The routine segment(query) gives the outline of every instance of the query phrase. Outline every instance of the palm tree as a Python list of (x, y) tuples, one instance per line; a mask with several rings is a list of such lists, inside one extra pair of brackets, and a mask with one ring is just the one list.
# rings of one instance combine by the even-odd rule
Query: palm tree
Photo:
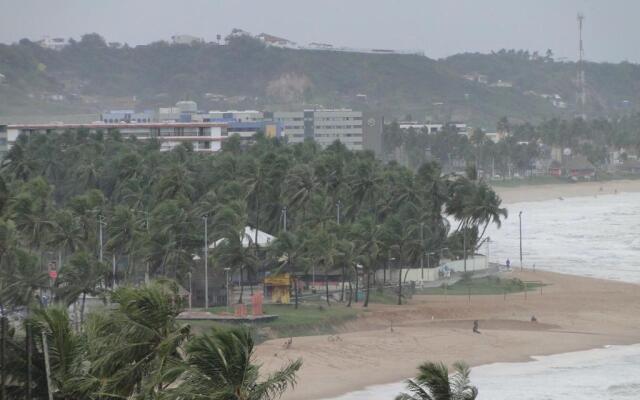
[[(3, 269), (0, 273), (4, 284), (0, 297), (6, 300), (9, 305), (14, 306), (25, 306), (27, 319), (31, 318), (31, 312), (33, 308), (39, 306), (42, 300), (38, 295), (41, 289), (49, 287), (50, 281), (46, 272), (41, 271), (37, 257), (21, 249), (16, 249), (5, 263), (12, 268)], [(33, 372), (32, 368), (33, 354), (33, 339), (30, 324), (26, 324), (26, 336), (25, 340), (27, 365), (27, 374), (26, 392), (27, 398), (31, 398)]]
[(364, 272), (366, 275), (366, 289), (363, 307), (368, 307), (370, 295), (371, 283), (371, 276), (374, 272), (379, 260), (382, 243), (381, 239), (383, 234), (382, 228), (374, 222), (373, 218), (367, 218), (357, 222), (354, 228), (353, 234), (357, 238), (356, 242), (358, 255), (357, 260), (364, 268)]
[(344, 301), (345, 280), (348, 278), (349, 289), (349, 297), (347, 307), (351, 307), (352, 293), (352, 278), (352, 272), (356, 266), (358, 254), (356, 246), (354, 242), (344, 239), (337, 241), (336, 246), (337, 252), (335, 261), (342, 269), (342, 278), (341, 301)]
[(37, 161), (33, 158), (29, 149), (29, 139), (28, 135), (19, 135), (15, 143), (8, 152), (2, 161), (1, 169), (9, 173), (19, 180), (26, 181), (33, 175), (35, 174), (38, 167)]
[[(106, 243), (106, 248), (114, 253), (114, 263), (117, 262), (118, 255), (127, 255), (127, 265), (129, 271), (133, 269), (131, 255), (135, 250), (136, 240), (139, 239), (145, 228), (146, 221), (139, 218), (135, 215), (135, 211), (123, 205), (117, 205), (114, 209), (107, 227), (107, 232), (109, 239)], [(112, 278), (115, 280), (115, 276)]]
[(477, 240), (480, 241), (484, 235), (489, 224), (494, 223), (499, 228), (501, 225), (501, 218), (507, 218), (508, 212), (506, 208), (501, 208), (501, 199), (486, 183), (482, 182), (478, 186), (467, 208), (467, 212), (474, 224), (478, 226), (483, 226), (483, 230)]
[(51, 188), (43, 178), (39, 177), (32, 180), (25, 184), (21, 191), (12, 200), (11, 213), (15, 222), (17, 230), (21, 233), (27, 244), (34, 250), (41, 250), (52, 227), (50, 219), (50, 202)]
[(417, 378), (407, 380), (407, 389), (411, 394), (402, 393), (396, 397), (396, 400), (473, 400), (478, 396), (478, 391), (476, 387), (471, 385), (469, 377), (470, 373), (469, 367), (464, 362), (457, 362), (453, 364), (454, 373), (450, 377), (447, 367), (442, 363), (436, 363), (429, 362), (422, 364), (419, 368), (419, 374)]
[(287, 176), (285, 186), (286, 184), (288, 203), (292, 209), (302, 209), (302, 224), (306, 219), (306, 213), (313, 194), (317, 188), (318, 184), (313, 172), (312, 168), (307, 165), (302, 164), (296, 166), (290, 170)]
[(67, 306), (76, 303), (81, 296), (80, 315), (80, 328), (84, 323), (84, 316), (86, 299), (86, 295), (97, 296), (103, 293), (105, 284), (104, 279), (107, 273), (107, 269), (105, 265), (96, 260), (86, 252), (80, 252), (73, 255), (67, 264), (61, 269), (57, 284), (56, 294)]
[(307, 253), (312, 261), (314, 267), (317, 265), (322, 265), (325, 275), (325, 293), (327, 305), (330, 306), (329, 284), (328, 281), (330, 269), (335, 265), (335, 260), (337, 255), (336, 242), (336, 237), (323, 229), (320, 229), (312, 233), (307, 242)]
[[(78, 398), (88, 398), (87, 393), (80, 393), (78, 384), (82, 379), (84, 366), (85, 344), (84, 338), (73, 332), (67, 309), (55, 306), (35, 310), (34, 315), (26, 323), (31, 325), (34, 332), (34, 337), (46, 340), (47, 348), (42, 347), (41, 352), (47, 351), (50, 362), (50, 377), (52, 385), (51, 390), (54, 397), (63, 399)], [(45, 379), (39, 379), (45, 381), (39, 384), (44, 387), (46, 383)]]
[(294, 292), (294, 299), (295, 309), (298, 309), (299, 302), (297, 274), (305, 271), (308, 261), (305, 256), (307, 255), (306, 246), (306, 242), (304, 239), (305, 231), (295, 233), (288, 231), (281, 233), (271, 245), (269, 249), (271, 258), (275, 260), (277, 265), (276, 271), (287, 271), (293, 276)]
[(269, 375), (263, 381), (259, 380), (259, 365), (253, 363), (252, 358), (254, 354), (254, 343), (248, 330), (244, 328), (231, 328), (222, 330), (215, 329), (208, 333), (194, 338), (186, 345), (186, 365), (182, 376), (183, 380), (177, 388), (169, 390), (167, 398), (188, 400), (205, 399), (216, 400), (220, 399), (239, 400), (271, 400), (279, 398), (290, 388), (294, 387), (296, 383), (296, 374), (302, 365), (302, 361), (298, 360), (288, 364), (283, 368)]
[(177, 376), (170, 373), (182, 360), (183, 345), (190, 336), (190, 328), (177, 322), (176, 317), (182, 310), (183, 299), (179, 296), (177, 284), (166, 281), (152, 283), (139, 288), (121, 286), (113, 292), (111, 300), (115, 307), (107, 312), (90, 314), (87, 324), (88, 357), (90, 364), (87, 374), (93, 378), (86, 381), (86, 390), (107, 395), (106, 398), (155, 398), (174, 382)]
[(83, 235), (83, 231), (78, 217), (69, 209), (63, 209), (54, 213), (51, 232), (48, 244), (53, 247), (58, 249), (58, 255), (59, 263), (58, 268), (62, 268), (62, 262), (67, 253), (72, 253), (86, 245)]
[[(374, 162), (370, 160), (365, 160), (357, 163), (354, 170), (350, 175), (348, 179), (348, 183), (351, 193), (352, 203), (348, 210), (347, 215), (351, 220), (354, 220), (362, 208), (364, 204), (368, 203), (371, 205), (375, 205), (374, 195), (376, 191), (382, 184), (382, 179)], [(377, 210), (373, 213), (377, 216)]]
[(251, 245), (247, 246), (243, 243), (245, 239), (250, 243), (254, 240), (246, 236), (243, 228), (241, 232), (231, 232), (225, 236), (217, 246), (214, 255), (220, 266), (231, 268), (235, 271), (239, 271), (239, 277), (240, 293), (238, 303), (243, 303), (244, 284), (243, 279), (245, 271), (253, 271), (257, 261), (254, 250)]

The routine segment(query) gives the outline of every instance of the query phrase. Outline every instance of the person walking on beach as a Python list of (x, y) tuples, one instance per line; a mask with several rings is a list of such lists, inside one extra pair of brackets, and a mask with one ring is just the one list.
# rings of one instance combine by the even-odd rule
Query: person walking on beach
[(479, 325), (478, 320), (474, 320), (473, 325), (473, 333), (475, 333), (480, 334), (479, 329)]
[(510, 259), (507, 259), (505, 265), (506, 263), (506, 269), (508, 270), (512, 269), (510, 267), (511, 264)]

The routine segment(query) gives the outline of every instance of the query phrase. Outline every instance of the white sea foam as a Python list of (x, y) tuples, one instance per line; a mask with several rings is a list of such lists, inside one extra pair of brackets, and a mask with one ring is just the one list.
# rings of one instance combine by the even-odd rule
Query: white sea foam
[(491, 239), (490, 260), (502, 263), (509, 258), (513, 267), (519, 267), (519, 231), (518, 212), (522, 211), (523, 262), (526, 267), (531, 267), (535, 264), (537, 268), (564, 273), (640, 283), (640, 193), (621, 193), (616, 195), (602, 195), (595, 197), (583, 197), (551, 200), (547, 201), (518, 203), (507, 205), (509, 216), (500, 229), (492, 227), (487, 231)]
[[(611, 346), (606, 348), (541, 357), (534, 357), (535, 361), (522, 363), (497, 363), (473, 368), (471, 377), (472, 381), (479, 389), (478, 400), (585, 400), (590, 399), (625, 400), (640, 398), (640, 345), (632, 346)], [(391, 400), (404, 389), (404, 383), (372, 386), (364, 390), (350, 393), (331, 400)]]

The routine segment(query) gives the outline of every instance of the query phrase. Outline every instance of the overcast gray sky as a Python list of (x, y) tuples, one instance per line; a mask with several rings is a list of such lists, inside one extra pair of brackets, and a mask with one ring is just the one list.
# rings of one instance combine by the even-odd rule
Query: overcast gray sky
[(550, 47), (557, 56), (575, 59), (577, 54), (577, 34), (576, 13), (581, 10), (586, 16), (585, 45), (587, 59), (595, 61), (640, 61), (640, 46), (636, 45), (640, 34), (640, 1), (634, 0), (307, 0), (0, 0), (0, 42), (10, 43), (25, 37), (36, 40), (45, 35), (78, 38), (82, 33), (97, 32), (111, 41), (126, 42), (133, 45), (169, 38), (176, 33), (192, 34), (214, 41), (217, 34), (227, 35), (234, 26), (255, 33), (267, 32), (303, 44), (316, 41), (351, 47), (367, 47), (423, 50), (429, 57), (438, 58), (461, 52), (487, 52), (504, 48), (525, 49), (543, 51)]

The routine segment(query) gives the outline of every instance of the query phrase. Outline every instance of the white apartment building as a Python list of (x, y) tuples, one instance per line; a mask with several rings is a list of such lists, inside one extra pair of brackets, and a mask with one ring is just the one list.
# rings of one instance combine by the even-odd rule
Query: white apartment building
[(41, 47), (58, 51), (66, 47), (69, 43), (67, 39), (61, 38), (52, 38), (48, 36), (44, 36), (41, 40), (37, 42)]
[[(447, 124), (439, 123), (432, 123), (410, 122), (399, 122), (400, 129), (408, 130), (412, 128), (417, 131), (425, 130), (428, 134), (434, 134), (442, 131)], [(458, 132), (458, 133), (465, 134), (467, 133), (467, 124), (463, 123), (451, 123), (447, 125), (454, 126)]]
[(53, 134), (76, 130), (85, 130), (92, 133), (100, 131), (105, 132), (116, 130), (124, 137), (135, 137), (140, 140), (156, 139), (160, 142), (161, 150), (165, 151), (173, 149), (183, 143), (191, 143), (195, 151), (208, 152), (212, 153), (220, 150), (222, 142), (228, 138), (227, 131), (228, 127), (227, 123), (127, 123), (123, 122), (115, 124), (111, 123), (96, 122), (89, 124), (27, 124), (0, 126), (0, 154), (11, 149), (18, 136), (22, 134)]
[(287, 138), (289, 143), (300, 143), (307, 139), (313, 139), (323, 148), (331, 145), (334, 141), (338, 140), (351, 150), (363, 150), (364, 133), (362, 112), (348, 109), (317, 109), (292, 112), (281, 112), (265, 113), (265, 119), (270, 119), (280, 124), (283, 130), (283, 136)]

